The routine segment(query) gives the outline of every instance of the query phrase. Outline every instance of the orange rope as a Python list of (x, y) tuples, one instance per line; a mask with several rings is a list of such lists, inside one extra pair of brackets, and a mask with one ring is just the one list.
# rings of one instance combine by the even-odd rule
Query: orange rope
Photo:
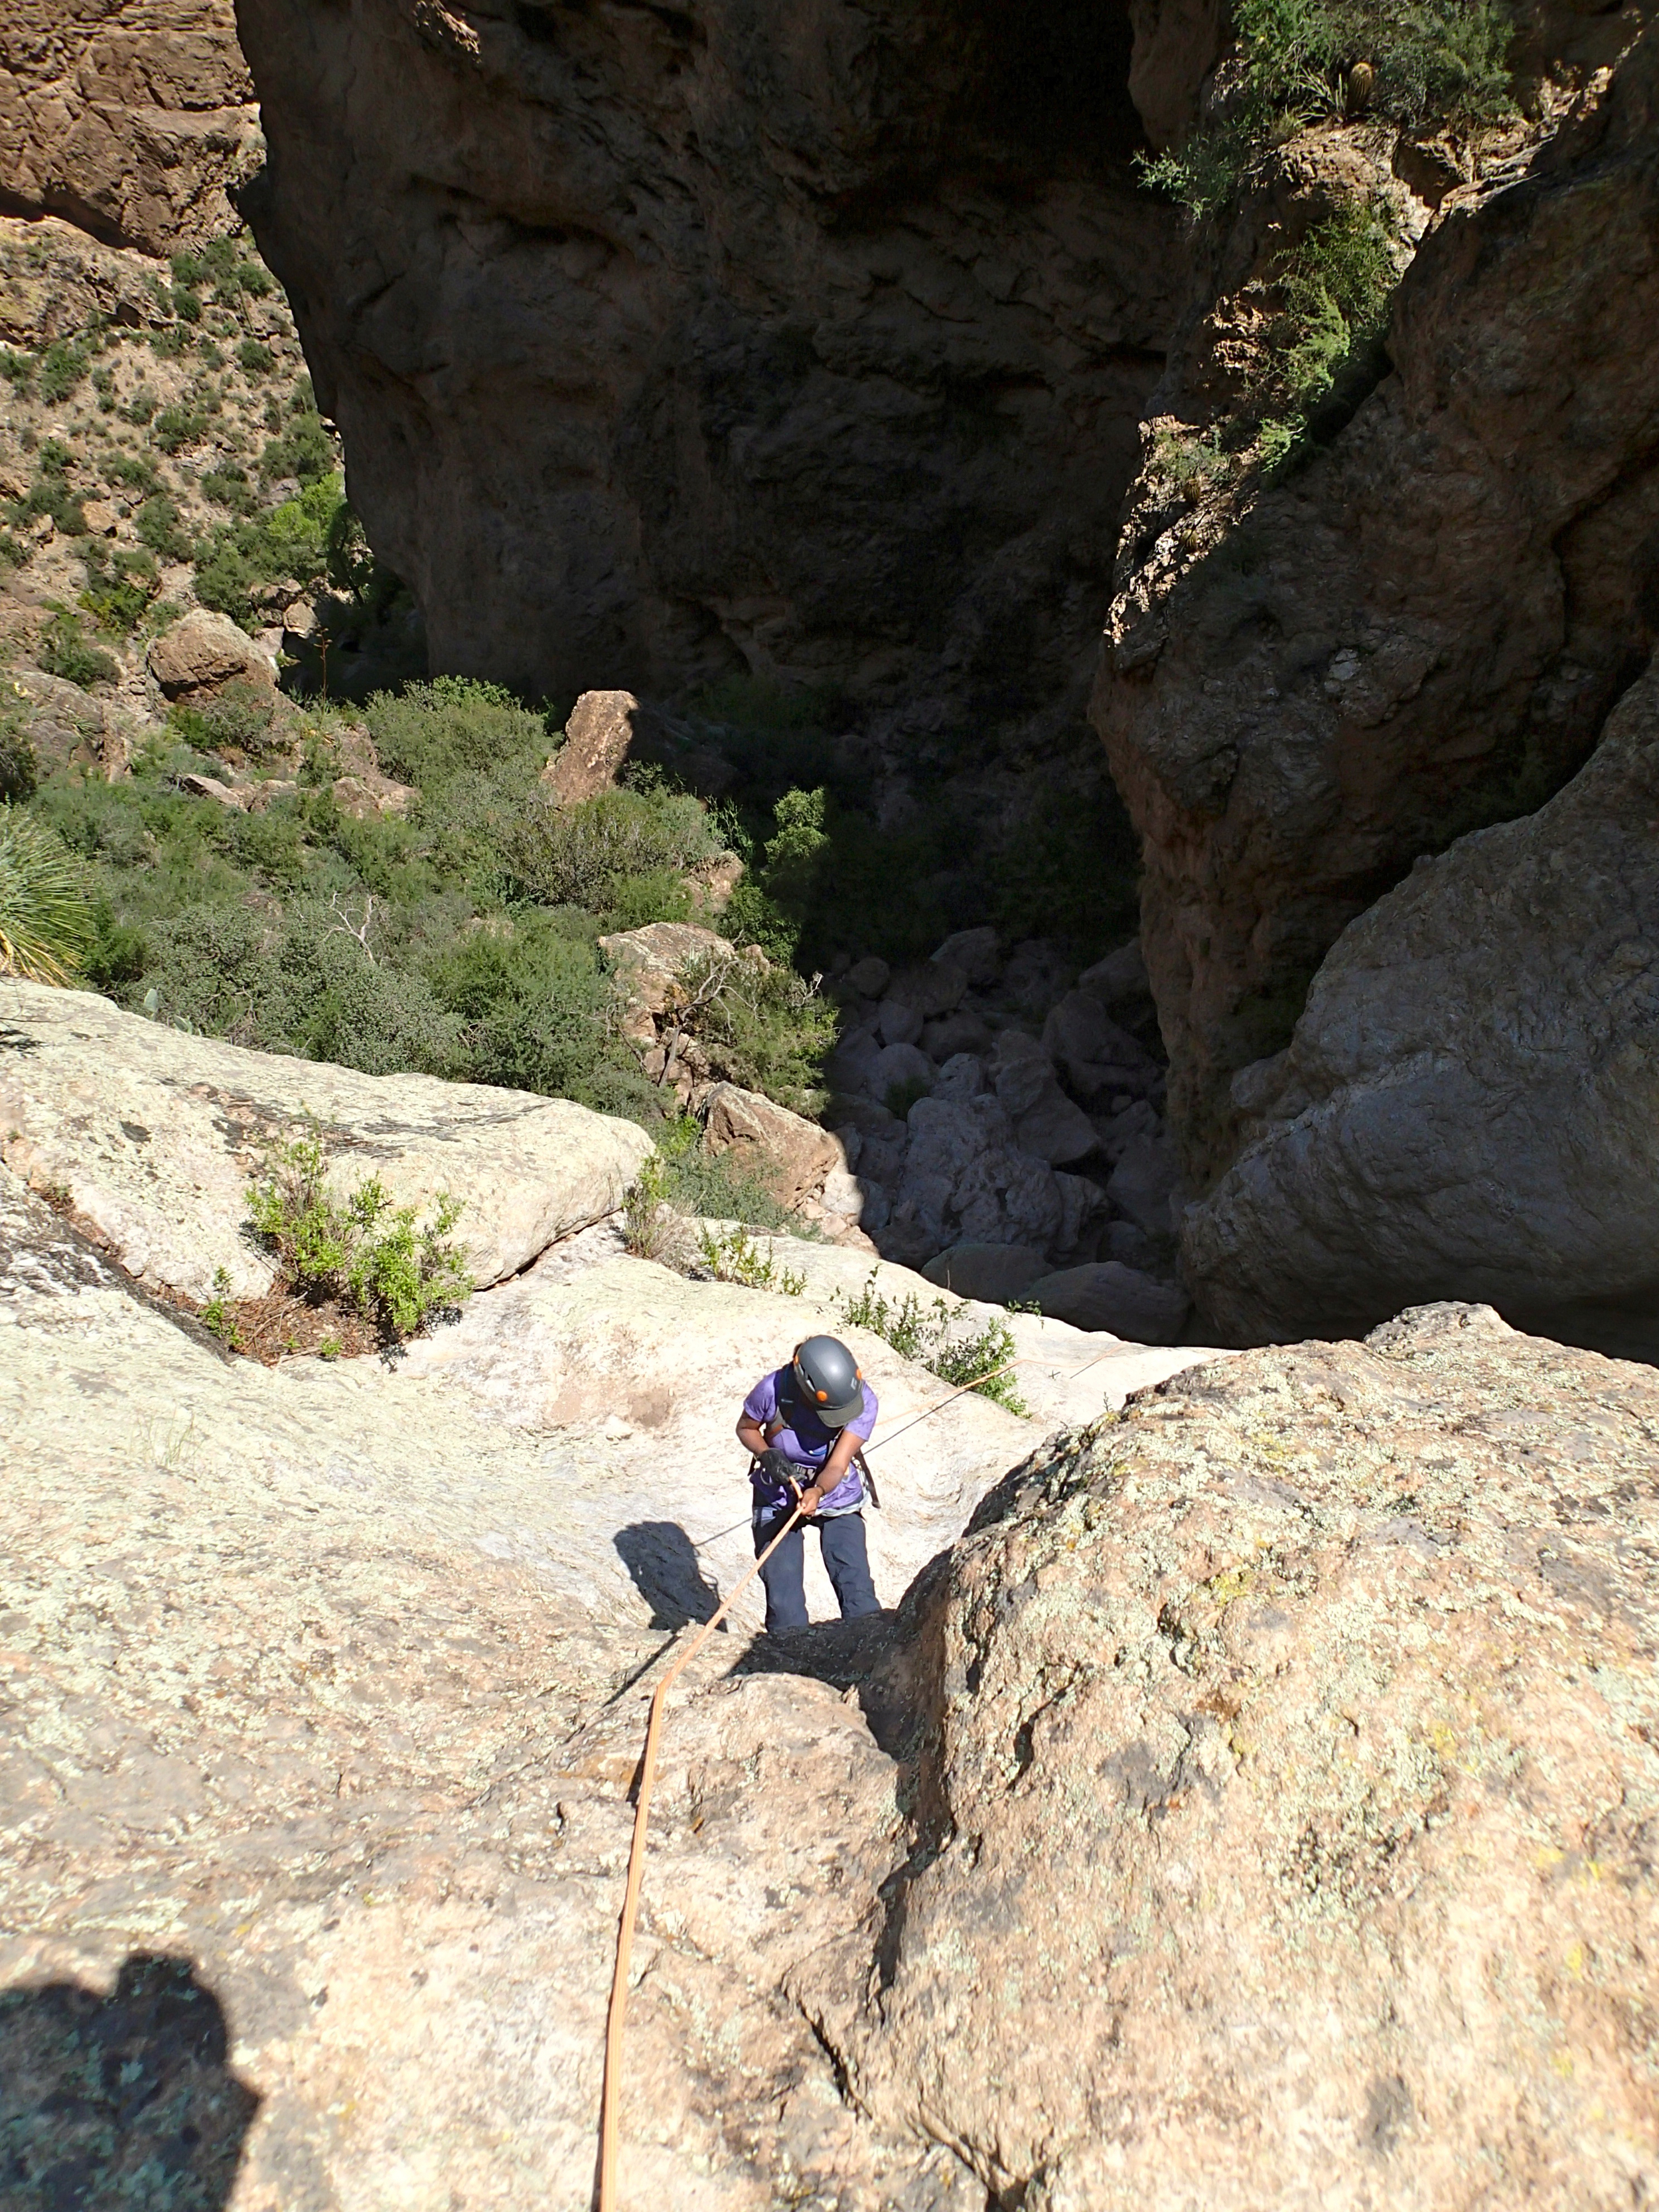
[[(614, 2212), (626, 2009), (632, 1948), (644, 1868), (644, 1853), (663, 1714), (669, 1690), (716, 1629), (736, 1599), (800, 1520), (799, 1502), (781, 1529), (736, 1583), (698, 1633), (661, 1677), (651, 1698), (608, 2012), (601, 2114), (600, 2153), (597, 2212)], [(1020, 1363), (1016, 1357), (951, 1392), (880, 1441), (884, 1445), (990, 1379)], [(1079, 1374), (1112, 1354), (1103, 1353), (1075, 1371)]]
[(697, 1635), (660, 1678), (652, 1697), (636, 1798), (635, 1818), (608, 2013), (602, 2104), (598, 2212), (613, 2212), (623, 2069), (622, 2063), (631, 1952), (644, 1866), (644, 1851), (663, 1712), (670, 1689), (717, 1627), (732, 1603), (801, 1518), (799, 1501), (781, 1529), (735, 1585)]

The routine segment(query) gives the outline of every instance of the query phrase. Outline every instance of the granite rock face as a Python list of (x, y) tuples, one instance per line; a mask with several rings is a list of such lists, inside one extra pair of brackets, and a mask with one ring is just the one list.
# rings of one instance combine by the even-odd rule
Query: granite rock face
[(1624, 695), (1589, 765), (1534, 817), (1469, 835), (1410, 877), (1345, 932), (1320, 971), (1289, 1050), (1237, 1079), (1254, 1139), (1209, 1195), (1184, 1215), (1187, 1273), (1209, 1319), (1231, 1338), (1353, 1333), (1396, 1309), (1402, 1291), (1485, 1299), (1518, 1322), (1632, 1356), (1659, 1360), (1659, 1183), (1655, 1176), (1659, 1079), (1659, 678), (1650, 671)]
[[(1155, 2201), (1243, 2211), (1626, 2205), (1659, 2185), (1659, 2148), (1647, 2023), (1654, 1999), (1659, 1691), (1653, 1656), (1659, 1382), (1652, 1373), (1511, 1334), (1487, 1309), (1421, 1309), (1358, 1343), (1248, 1354), (1136, 1401), (1120, 1419), (1060, 1441), (1004, 1483), (910, 1600), (915, 1668), (928, 1701), (912, 1851), (873, 1920), (796, 1984), (878, 2123), (957, 2145), (996, 2202), (1110, 2212)], [(866, 1996), (848, 1990), (874, 1948)]]
[[(1170, 1058), (1170, 1097), (1190, 1186), (1204, 1188), (1237, 1152), (1245, 1115), (1229, 1091), (1234, 1073), (1286, 1044), (1313, 974), (1349, 921), (1458, 832), (1532, 811), (1577, 771), (1659, 635), (1659, 490), (1652, 360), (1659, 333), (1659, 131), (1653, 35), (1638, 9), (1564, 17), (1626, 58), (1555, 110), (1565, 120), (1430, 206), (1378, 166), (1362, 133), (1310, 135), (1275, 198), (1245, 207), (1221, 261), (1219, 303), (1183, 332), (1168, 380), (1149, 404), (1148, 465), (1132, 497), (1093, 714), (1144, 842), (1143, 941)], [(1426, 234), (1398, 291), (1380, 383), (1289, 480), (1218, 501), (1175, 488), (1158, 459), (1158, 435), (1193, 437), (1237, 403), (1226, 365), (1244, 280), (1358, 187), (1395, 198), (1402, 236)]]
[(104, 242), (163, 255), (238, 228), (228, 192), (258, 164), (258, 117), (230, 0), (113, 0), (66, 9), (48, 0), (11, 0), (0, 28), (0, 196), (17, 211), (63, 216)]
[(270, 162), (251, 216), (293, 303), (320, 395), (345, 434), (351, 493), (376, 546), (421, 600), (435, 665), (561, 696), (601, 684), (659, 695), (732, 672), (832, 683), (864, 702), (925, 703), (933, 726), (988, 709), (1075, 720), (1085, 696), (1141, 404), (1158, 374), (1179, 257), (1174, 211), (1137, 191), (1127, 158), (1139, 131), (1126, 92), (1130, 27), (1122, 10), (878, 3), (758, 11), (727, 0), (691, 15), (651, 10), (241, 0), (240, 33), (259, 88)]
[(426, 1207), (444, 1190), (465, 1205), (456, 1234), (479, 1285), (516, 1273), (556, 1240), (611, 1212), (651, 1146), (637, 1126), (559, 1100), (418, 1075), (374, 1076), (188, 1036), (121, 1011), (93, 993), (58, 990), (9, 979), (0, 1025), (0, 1160), (38, 1189), (56, 1189), (79, 1220), (139, 1280), (206, 1299), (221, 1267), (234, 1297), (261, 1294), (272, 1280), (272, 1261), (246, 1238), (247, 1185), (275, 1144), (304, 1135), (313, 1116), (332, 1152), (331, 1178), (343, 1188), (378, 1175), (397, 1204)]
[[(848, 2212), (981, 2212), (988, 2195), (1097, 2212), (1199, 2197), (1237, 2211), (1395, 2203), (1627, 2204), (1659, 2184), (1647, 2053), (1659, 1774), (1650, 1571), (1659, 1396), (1652, 1373), (1516, 1336), (1478, 1309), (1431, 1309), (1355, 1344), (1240, 1355), (1145, 1352), (1014, 1316), (1052, 1405), (1124, 1410), (1032, 1450), (1033, 1426), (972, 1397), (913, 1430), (938, 1382), (860, 1337), (895, 1440), (872, 1534), (883, 1597), (943, 1545), (897, 1614), (767, 1649), (747, 1601), (672, 1701), (657, 1796), (629, 2019), (622, 2203), (744, 2212), (817, 2198)], [(9, 1713), (0, 1862), (0, 2092), (14, 2183), (35, 2190), (77, 2157), (108, 2197), (149, 2161), (229, 2212), (591, 2200), (605, 1999), (644, 1709), (666, 1640), (732, 1585), (750, 1552), (729, 1417), (754, 1368), (860, 1275), (854, 1255), (799, 1243), (800, 1298), (695, 1281), (620, 1255), (607, 1225), (579, 1233), (389, 1366), (375, 1359), (255, 1367), (180, 1326), (0, 1169), (0, 1380)], [(1123, 1407), (1124, 1386), (1209, 1361)], [(656, 1349), (685, 1348), (665, 1391)]]

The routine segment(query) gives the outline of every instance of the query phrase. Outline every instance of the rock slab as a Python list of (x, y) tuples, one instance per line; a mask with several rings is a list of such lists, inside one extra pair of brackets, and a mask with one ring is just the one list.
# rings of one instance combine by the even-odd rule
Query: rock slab
[[(1659, 2186), (1659, 2127), (1644, 2023), (1655, 2000), (1659, 1747), (1655, 1459), (1659, 1376), (1510, 1332), (1488, 1309), (1439, 1306), (1409, 1315), (1358, 1343), (1256, 1352), (1193, 1373), (1036, 1455), (986, 1501), (968, 1537), (917, 1586), (908, 1616), (913, 1667), (925, 1687), (912, 1849), (877, 1925), (812, 1962), (799, 1993), (878, 2121), (956, 2144), (993, 2198), (1070, 2212), (1124, 2212), (1151, 2201), (1257, 2212), (1448, 2211), (1492, 2202), (1613, 2211)], [(883, 1963), (867, 1987), (856, 1973), (872, 1942)]]
[(53, 1190), (135, 1278), (204, 1300), (222, 1267), (235, 1297), (258, 1296), (270, 1285), (273, 1263), (245, 1234), (247, 1184), (273, 1144), (304, 1133), (313, 1115), (332, 1149), (331, 1178), (342, 1190), (378, 1175), (397, 1203), (427, 1207), (442, 1190), (465, 1202), (457, 1234), (480, 1286), (519, 1272), (550, 1243), (613, 1210), (651, 1145), (638, 1127), (560, 1100), (416, 1075), (377, 1077), (183, 1035), (88, 994), (9, 981), (0, 1028), (0, 1159), (36, 1188)]
[(1654, 1171), (1659, 1123), (1659, 677), (1650, 671), (1622, 698), (1592, 759), (1567, 787), (1530, 817), (1470, 835), (1413, 873), (1345, 933), (1319, 973), (1288, 1052), (1246, 1074), (1254, 1139), (1216, 1188), (1184, 1214), (1184, 1262), (1203, 1310), (1228, 1339), (1352, 1332), (1395, 1309), (1405, 1294), (1483, 1299), (1516, 1322), (1628, 1356), (1659, 1359), (1659, 1178)]

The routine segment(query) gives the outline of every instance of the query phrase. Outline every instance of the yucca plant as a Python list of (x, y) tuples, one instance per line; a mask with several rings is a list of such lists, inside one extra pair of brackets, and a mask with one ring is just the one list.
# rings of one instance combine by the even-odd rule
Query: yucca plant
[(16, 807), (0, 805), (0, 972), (52, 985), (66, 985), (79, 969), (93, 936), (91, 891), (84, 869), (64, 842), (48, 828)]

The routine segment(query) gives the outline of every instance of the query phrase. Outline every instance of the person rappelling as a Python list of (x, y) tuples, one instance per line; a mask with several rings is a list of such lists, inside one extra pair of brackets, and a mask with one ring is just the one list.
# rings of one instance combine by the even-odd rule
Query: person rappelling
[(820, 1334), (797, 1346), (791, 1362), (762, 1378), (744, 1400), (736, 1436), (751, 1455), (752, 1525), (757, 1556), (762, 1554), (798, 1503), (803, 1516), (760, 1569), (766, 1592), (765, 1628), (769, 1632), (808, 1626), (804, 1581), (805, 1528), (817, 1528), (825, 1569), (844, 1619), (858, 1618), (880, 1610), (869, 1570), (863, 1514), (866, 1498), (878, 1504), (861, 1450), (878, 1419), (878, 1401), (846, 1345)]

